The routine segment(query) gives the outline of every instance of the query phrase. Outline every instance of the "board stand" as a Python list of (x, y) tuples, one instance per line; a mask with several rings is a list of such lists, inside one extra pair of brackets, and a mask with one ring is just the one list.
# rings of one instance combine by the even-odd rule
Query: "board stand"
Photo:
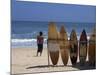
[(48, 58), (48, 67), (50, 67), (49, 55), (49, 50), (47, 50)]
[[(48, 67), (50, 67), (50, 63), (49, 54), (49, 50), (47, 49), (48, 61)], [(47, 40), (47, 45), (48, 43), (48, 38)], [(48, 49), (48, 44), (47, 47)]]

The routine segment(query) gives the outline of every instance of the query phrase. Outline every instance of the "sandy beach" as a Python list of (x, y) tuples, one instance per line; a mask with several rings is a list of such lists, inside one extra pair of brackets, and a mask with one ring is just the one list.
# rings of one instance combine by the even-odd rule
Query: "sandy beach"
[[(53, 67), (55, 66), (49, 66), (48, 68), (48, 62), (47, 49), (44, 49), (42, 55), (43, 56), (38, 56), (37, 58), (36, 53), (37, 50), (32, 48), (12, 48), (12, 52), (11, 57), (12, 61), (11, 59), (11, 74), (21, 74), (26, 73), (24, 74), (29, 73), (35, 73), (46, 72), (61, 71), (79, 70), (85, 68), (83, 69), (88, 69), (85, 67), (86, 68), (82, 67), (84, 68), (80, 67), (82, 68), (73, 67), (72, 68), (71, 63), (70, 58), (67, 65), (68, 66), (63, 66), (62, 59), (61, 61), (61, 57), (60, 55), (59, 60), (57, 66)], [(50, 58), (50, 65), (52, 65), (51, 60)]]

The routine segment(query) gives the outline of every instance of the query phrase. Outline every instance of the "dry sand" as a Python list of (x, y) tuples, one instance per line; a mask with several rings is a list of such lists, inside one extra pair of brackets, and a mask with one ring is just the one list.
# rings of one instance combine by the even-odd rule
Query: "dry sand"
[[(11, 74), (17, 74), (30, 73), (34, 73), (45, 72), (60, 71), (66, 71), (75, 70), (79, 70), (79, 68), (73, 67), (72, 68), (70, 58), (67, 65), (68, 66), (63, 66), (62, 59), (61, 61), (61, 57), (60, 55), (59, 60), (57, 66), (53, 67), (54, 66), (49, 66), (48, 68), (48, 62), (47, 49), (44, 49), (42, 55), (43, 56), (38, 56), (37, 58), (36, 53), (37, 50), (32, 48), (12, 48), (11, 59), (12, 59), (11, 62)], [(52, 65), (51, 60), (50, 61), (50, 65)]]

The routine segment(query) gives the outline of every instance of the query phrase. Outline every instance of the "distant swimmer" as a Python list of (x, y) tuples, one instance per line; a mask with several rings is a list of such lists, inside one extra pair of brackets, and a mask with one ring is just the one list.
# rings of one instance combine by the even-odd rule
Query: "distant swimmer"
[(38, 37), (37, 35), (37, 45), (38, 47), (37, 52), (37, 57), (39, 52), (40, 52), (40, 57), (42, 54), (43, 49), (43, 45), (44, 39), (43, 34), (40, 30)]

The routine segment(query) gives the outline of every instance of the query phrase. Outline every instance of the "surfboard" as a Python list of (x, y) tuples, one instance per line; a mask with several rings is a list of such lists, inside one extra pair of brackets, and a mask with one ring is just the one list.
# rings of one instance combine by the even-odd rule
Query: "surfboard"
[(90, 36), (89, 43), (89, 61), (91, 65), (95, 65), (96, 61), (96, 30), (94, 29)]
[(87, 51), (87, 37), (85, 29), (83, 29), (83, 30), (80, 37), (79, 44), (79, 54), (80, 64), (83, 65), (84, 65), (86, 61)]
[(78, 42), (76, 33), (74, 29), (73, 29), (70, 35), (70, 58), (73, 66), (74, 65), (75, 65), (77, 61), (78, 51)]
[(62, 60), (64, 65), (67, 65), (68, 59), (68, 53), (69, 47), (68, 36), (65, 30), (64, 26), (61, 26), (60, 33), (60, 51)]
[(56, 27), (55, 23), (54, 22), (50, 22), (48, 30), (48, 42), (47, 46), (48, 48), (48, 52), (50, 56), (52, 64), (55, 65), (57, 64), (59, 57), (59, 51), (60, 49), (59, 44), (59, 40), (58, 42), (59, 37)]

